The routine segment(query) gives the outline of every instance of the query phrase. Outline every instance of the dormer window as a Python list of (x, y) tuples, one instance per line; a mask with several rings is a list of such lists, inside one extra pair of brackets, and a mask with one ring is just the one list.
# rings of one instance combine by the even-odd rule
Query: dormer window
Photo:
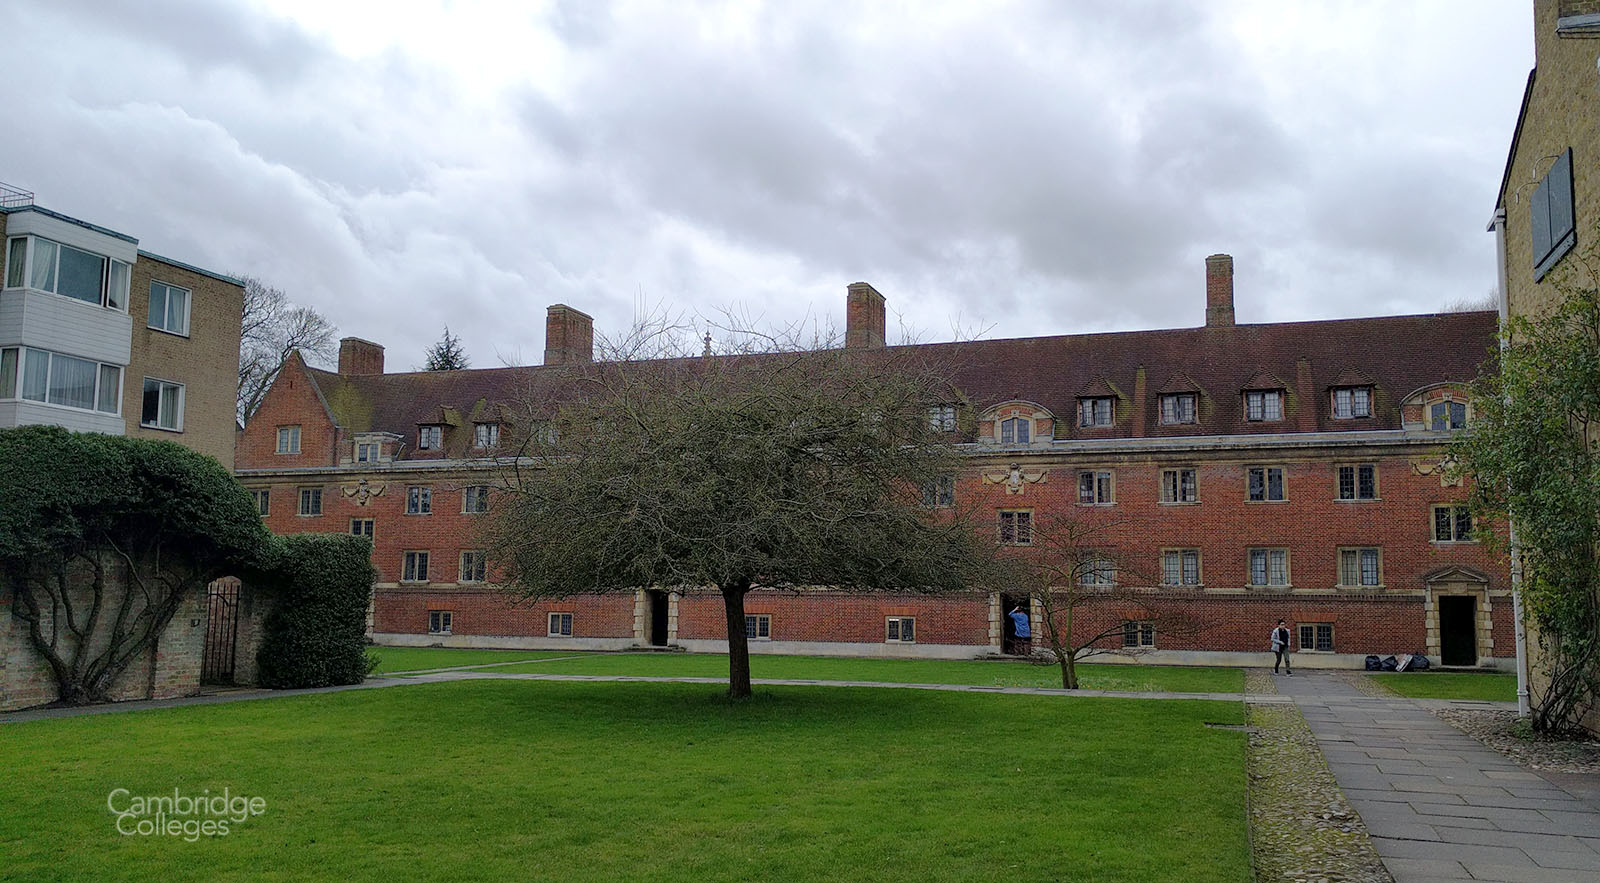
[(1030, 444), (1032, 423), (1031, 418), (1021, 417), (1015, 417), (1000, 421), (1000, 440), (1002, 444)]
[(424, 425), (419, 427), (418, 450), (442, 450), (442, 425)]
[(929, 408), (929, 420), (931, 430), (937, 432), (953, 432), (957, 427), (956, 407), (952, 405), (942, 405)]
[(1345, 387), (1333, 389), (1333, 418), (1340, 419), (1366, 418), (1371, 416), (1371, 389), (1367, 387)]
[(1245, 392), (1246, 420), (1253, 422), (1277, 421), (1282, 419), (1282, 390), (1259, 390)]
[(1466, 403), (1449, 400), (1433, 403), (1429, 409), (1429, 426), (1434, 431), (1444, 431), (1461, 429), (1466, 426), (1467, 412)]
[(474, 428), (474, 447), (480, 449), (490, 449), (497, 448), (499, 444), (500, 425), (496, 423), (475, 423)]
[(1080, 427), (1104, 427), (1113, 425), (1114, 419), (1114, 399), (1110, 397), (1094, 397), (1079, 399), (1080, 413)]
[(375, 463), (379, 460), (381, 445), (375, 442), (357, 442), (355, 446), (355, 463)]
[(1180, 393), (1160, 396), (1160, 421), (1162, 425), (1197, 424), (1196, 394), (1192, 393)]

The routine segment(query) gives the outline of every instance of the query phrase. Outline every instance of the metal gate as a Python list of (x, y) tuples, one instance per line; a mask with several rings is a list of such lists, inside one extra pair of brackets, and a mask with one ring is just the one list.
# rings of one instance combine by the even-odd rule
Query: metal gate
[(231, 684), (234, 678), (240, 584), (237, 579), (222, 579), (208, 585), (207, 628), (204, 645), (201, 678), (202, 683), (219, 684)]

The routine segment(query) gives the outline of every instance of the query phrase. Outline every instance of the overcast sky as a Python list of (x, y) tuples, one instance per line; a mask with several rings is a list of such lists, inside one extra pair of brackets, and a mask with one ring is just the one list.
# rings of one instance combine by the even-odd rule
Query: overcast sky
[(892, 324), (930, 341), (981, 330), (990, 337), (1187, 326), (1203, 322), (1203, 256), (1232, 253), (1241, 323), (1435, 311), (1453, 300), (1484, 298), (1494, 283), (1493, 238), (1485, 232), (1532, 55), (1531, 3), (1070, 0), (1030, 3), (669, 3), (286, 0), (269, 4), (215, 0), (10, 0), (0, 6), (9, 67), (0, 89), (11, 127), (0, 154), (0, 180), (35, 192), (37, 204), (139, 237), (141, 248), (222, 272), (258, 276), (328, 315), (344, 333), (386, 344), (390, 371), (414, 367), (447, 322), (478, 366), (540, 361), (545, 306), (560, 301), (594, 314), (600, 332), (625, 327), (641, 303), (710, 314), (731, 306), (773, 323), (817, 318), (842, 326), (845, 285), (865, 279), (887, 295)]

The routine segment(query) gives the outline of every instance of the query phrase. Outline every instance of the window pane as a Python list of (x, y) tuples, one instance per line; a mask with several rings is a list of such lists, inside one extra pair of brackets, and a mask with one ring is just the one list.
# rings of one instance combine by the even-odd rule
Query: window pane
[(1347, 389), (1335, 390), (1334, 397), (1334, 417), (1347, 418), (1352, 416), (1352, 391)]
[(150, 287), (148, 326), (164, 330), (167, 311), (167, 286), (161, 283), (153, 282)]
[(1079, 473), (1079, 503), (1091, 504), (1096, 501), (1094, 497), (1095, 492), (1094, 475), (1091, 473)]
[(1375, 483), (1376, 484), (1375, 466), (1363, 466), (1358, 468), (1359, 480), (1359, 499), (1374, 499), (1376, 495)]
[(1268, 555), (1271, 569), (1270, 576), (1270, 585), (1287, 585), (1286, 553), (1281, 550), (1270, 550)]
[(16, 385), (19, 350), (13, 348), (0, 351), (0, 398), (12, 398), (16, 396)]
[(1340, 567), (1339, 584), (1348, 586), (1357, 584), (1358, 575), (1357, 570), (1357, 556), (1354, 550), (1342, 550), (1340, 554)]
[(901, 641), (911, 642), (915, 640), (915, 620), (911, 618), (906, 618), (901, 620)]
[(167, 315), (165, 329), (174, 333), (181, 334), (188, 334), (188, 304), (190, 293), (184, 290), (169, 287), (167, 302)]
[(162, 394), (160, 418), (160, 428), (176, 430), (181, 427), (182, 387), (172, 384), (162, 384)]
[(116, 366), (108, 365), (99, 365), (99, 384), (97, 409), (103, 412), (114, 414), (118, 412), (121, 371)]
[[(143, 386), (141, 416), (141, 425), (154, 425), (158, 422), (160, 401), (160, 382), (145, 378)], [(280, 449), (283, 447), (280, 438)]]
[(67, 246), (60, 246), (60, 276), (57, 289), (58, 293), (83, 301), (99, 305), (101, 301), (105, 258)]
[(1316, 650), (1321, 651), (1332, 651), (1333, 647), (1333, 628), (1331, 624), (1318, 624), (1316, 627)]
[(1267, 498), (1270, 500), (1284, 500), (1283, 477), (1282, 470), (1278, 469), (1267, 469), (1268, 489)]
[(1448, 507), (1436, 507), (1434, 511), (1434, 537), (1436, 541), (1447, 542), (1452, 539), (1452, 513)]
[(1180, 489), (1179, 500), (1186, 502), (1192, 502), (1197, 498), (1196, 477), (1195, 471), (1191, 470), (1182, 470), (1180, 473), (1181, 484)]
[(1253, 501), (1265, 500), (1265, 469), (1250, 469), (1248, 473), (1249, 493), (1249, 499)]
[(1096, 502), (1103, 503), (1108, 503), (1113, 502), (1112, 485), (1112, 474), (1108, 472), (1097, 473), (1096, 480)]
[(1457, 507), (1454, 511), (1454, 517), (1455, 539), (1464, 541), (1471, 539), (1473, 527), (1471, 514), (1469, 509), (1465, 507)]
[(1466, 407), (1465, 403), (1455, 402), (1449, 403), (1449, 413), (1451, 428), (1461, 428), (1465, 426), (1466, 418)]
[(1353, 416), (1358, 417), (1365, 417), (1370, 416), (1370, 391), (1364, 387), (1353, 390)]
[(1183, 582), (1187, 585), (1198, 585), (1200, 581), (1198, 567), (1199, 556), (1197, 552), (1184, 552), (1182, 556), (1183, 564)]
[(1016, 439), (1018, 444), (1025, 444), (1030, 442), (1031, 421), (1019, 417), (1016, 421)]
[(126, 262), (111, 260), (109, 264), (109, 271), (107, 283), (107, 305), (118, 310), (125, 310), (127, 306), (127, 296), (129, 289), (130, 267)]
[(1250, 557), (1251, 583), (1255, 585), (1266, 585), (1268, 580), (1267, 563), (1267, 556), (1265, 550), (1251, 550)]
[(1280, 393), (1274, 392), (1266, 395), (1264, 403), (1265, 405), (1265, 420), (1279, 420), (1282, 416), (1282, 401)]
[(1163, 582), (1168, 585), (1176, 585), (1180, 583), (1181, 573), (1180, 554), (1173, 552), (1163, 554)]
[(45, 351), (28, 348), (25, 352), (22, 398), (42, 402), (46, 399), (50, 354)]
[(1339, 467), (1338, 473), (1339, 499), (1355, 499), (1355, 468), (1347, 467)]
[(1015, 439), (1015, 432), (1016, 420), (1004, 420), (1001, 424), (1001, 443), (1014, 443)]
[(31, 270), (29, 287), (45, 291), (56, 291), (56, 259), (58, 248), (54, 242), (35, 238), (33, 242), (33, 252), (30, 264)]
[(1299, 632), (1299, 642), (1302, 650), (1314, 649), (1315, 645), (1315, 630), (1313, 626), (1309, 625), (1301, 625), (1298, 630)]
[(98, 363), (56, 354), (51, 356), (48, 398), (50, 403), (92, 410), (95, 405), (95, 385), (98, 373)]
[(10, 240), (7, 260), (6, 279), (5, 286), (13, 288), (23, 286), (27, 241), (26, 237), (19, 237)]
[(1375, 586), (1380, 584), (1379, 573), (1379, 557), (1377, 551), (1372, 549), (1361, 550), (1360, 556), (1361, 562), (1361, 584)]

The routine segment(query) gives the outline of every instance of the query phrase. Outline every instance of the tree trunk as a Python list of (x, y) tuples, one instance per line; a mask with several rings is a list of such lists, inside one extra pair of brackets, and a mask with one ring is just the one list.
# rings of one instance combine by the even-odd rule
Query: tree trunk
[(1063, 680), (1063, 688), (1071, 690), (1078, 689), (1079, 685), (1078, 679), (1075, 668), (1075, 654), (1069, 652), (1065, 657), (1062, 664)]
[(744, 607), (744, 597), (749, 588), (749, 582), (721, 586), (721, 591), (724, 599), (727, 627), (730, 673), (728, 694), (731, 699), (749, 698), (752, 694), (750, 678), (749, 652)]

